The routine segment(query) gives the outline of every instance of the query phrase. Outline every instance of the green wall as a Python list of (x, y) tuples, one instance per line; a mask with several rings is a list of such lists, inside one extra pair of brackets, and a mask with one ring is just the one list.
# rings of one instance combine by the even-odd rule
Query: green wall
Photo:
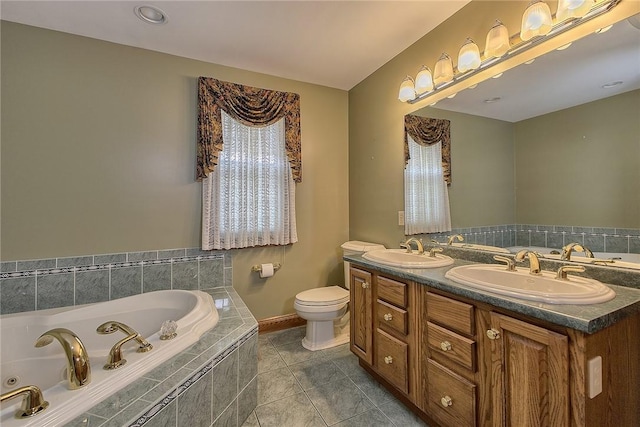
[(586, 104), (515, 123), (516, 195), (516, 218), (519, 223), (630, 228), (640, 228), (640, 89)]
[[(1, 257), (3, 261), (193, 247), (200, 247), (201, 209), (201, 184), (195, 182), (196, 78), (201, 76), (301, 94), (303, 182), (297, 185), (297, 213), (299, 242), (285, 249), (281, 247), (233, 250), (233, 285), (258, 319), (294, 312), (293, 303), (296, 292), (343, 281), (340, 245), (348, 239), (348, 92), (91, 39), (2, 21), (1, 28), (2, 115), (1, 178)], [(273, 278), (262, 280), (249, 270), (252, 264), (282, 261), (283, 267)]]

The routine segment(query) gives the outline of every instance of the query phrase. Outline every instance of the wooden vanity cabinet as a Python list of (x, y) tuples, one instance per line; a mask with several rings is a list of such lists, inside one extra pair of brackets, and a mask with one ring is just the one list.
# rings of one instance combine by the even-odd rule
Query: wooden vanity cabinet
[[(421, 284), (392, 277), (375, 271), (351, 267), (352, 351), (361, 358), (360, 363), (430, 425), (445, 427), (518, 427), (559, 426), (582, 427), (638, 427), (640, 421), (640, 313), (633, 313), (601, 331), (589, 334), (453, 295)], [(589, 362), (598, 357), (602, 358), (601, 379), (602, 391), (596, 394), (589, 386)]]
[(351, 348), (365, 366), (382, 378), (411, 402), (416, 402), (419, 391), (418, 382), (419, 377), (416, 371), (418, 357), (416, 343), (418, 328), (416, 318), (416, 284), (402, 279), (351, 267), (351, 329), (352, 333)]
[(373, 299), (372, 294), (372, 274), (366, 271), (354, 268), (350, 268), (350, 350), (369, 365), (373, 364), (373, 326), (372, 319), (373, 308), (372, 303)]

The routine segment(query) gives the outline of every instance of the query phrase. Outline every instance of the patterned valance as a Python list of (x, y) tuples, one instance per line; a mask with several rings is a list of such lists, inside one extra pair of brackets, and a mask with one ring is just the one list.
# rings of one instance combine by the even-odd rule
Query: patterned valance
[(435, 119), (411, 115), (405, 115), (404, 120), (404, 125), (405, 129), (404, 136), (405, 168), (410, 158), (407, 135), (408, 133), (419, 145), (431, 145), (442, 141), (442, 163), (445, 181), (451, 185), (451, 156), (450, 121), (445, 119)]
[(247, 126), (261, 127), (270, 125), (283, 118), (285, 119), (285, 148), (295, 182), (302, 182), (300, 115), (300, 98), (298, 94), (257, 88), (218, 80), (213, 78), (199, 77), (198, 82), (198, 119), (197, 142), (197, 180), (200, 181), (208, 176), (214, 169), (218, 162), (218, 158), (223, 146), (221, 112), (223, 110), (236, 120)]

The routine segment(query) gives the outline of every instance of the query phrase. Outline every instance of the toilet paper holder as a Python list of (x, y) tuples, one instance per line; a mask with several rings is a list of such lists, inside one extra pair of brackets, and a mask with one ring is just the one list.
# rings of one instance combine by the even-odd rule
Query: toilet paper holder
[[(261, 272), (262, 270), (262, 269), (261, 265), (254, 265), (251, 267), (251, 271), (254, 272)], [(279, 263), (273, 263), (273, 267), (274, 273), (280, 269), (281, 268), (281, 264)]]

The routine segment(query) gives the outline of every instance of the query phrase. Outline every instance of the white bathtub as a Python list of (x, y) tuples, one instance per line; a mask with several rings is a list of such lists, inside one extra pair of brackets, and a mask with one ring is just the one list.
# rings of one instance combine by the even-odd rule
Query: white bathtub
[[(20, 420), (13, 417), (21, 403), (21, 397), (4, 402), (0, 413), (0, 423), (3, 427), (58, 426), (73, 419), (171, 357), (195, 343), (203, 333), (215, 326), (218, 321), (218, 314), (211, 296), (201, 291), (168, 290), (147, 293), (96, 304), (0, 316), (1, 388), (2, 393), (26, 385), (35, 385), (42, 389), (44, 399), (51, 404), (46, 410), (32, 417)], [(53, 328), (68, 328), (80, 338), (87, 350), (91, 366), (91, 383), (77, 390), (68, 390), (65, 378), (66, 359), (61, 345), (56, 341), (44, 347), (35, 348), (34, 343), (41, 334)], [(116, 342), (126, 336), (120, 331), (107, 335), (96, 334), (96, 327), (109, 320), (121, 322), (136, 330), (154, 346), (152, 351), (145, 353), (136, 353), (137, 343), (133, 340), (122, 346), (122, 355), (128, 362), (117, 370), (103, 370), (109, 351)], [(176, 339), (164, 341), (159, 339), (160, 327), (165, 320), (175, 320), (178, 326)], [(8, 387), (7, 382), (11, 378), (17, 378), (18, 382)]]

